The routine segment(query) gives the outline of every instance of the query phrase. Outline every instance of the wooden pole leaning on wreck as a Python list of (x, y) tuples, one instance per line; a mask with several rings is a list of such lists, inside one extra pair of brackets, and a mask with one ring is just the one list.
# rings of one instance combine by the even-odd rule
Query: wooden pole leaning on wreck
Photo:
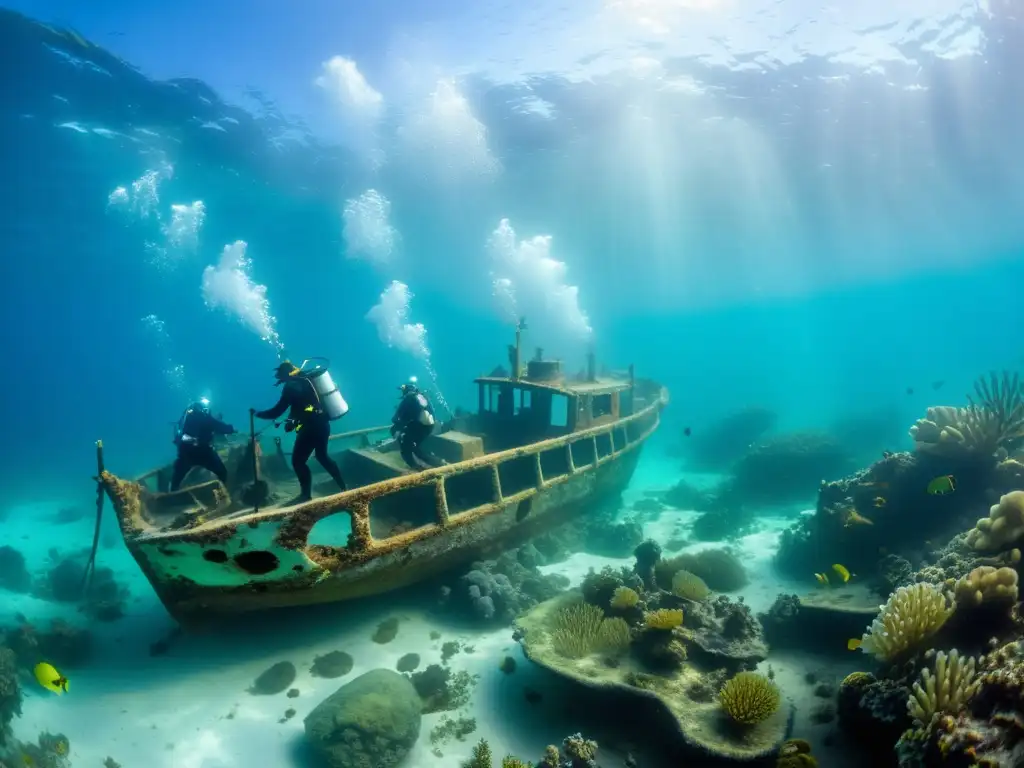
[(260, 483), (257, 435), (255, 431), (255, 411), (251, 407), (249, 411), (250, 431), (250, 449), (252, 454), (253, 490), (253, 513), (259, 512), (260, 495), (259, 484)]
[(97, 472), (95, 479), (97, 484), (96, 491), (96, 517), (93, 540), (89, 556), (82, 575), (80, 586), (80, 597), (85, 598), (95, 569), (95, 561), (99, 543), (104, 497), (104, 490), (102, 482), (102, 477), (105, 467), (103, 452), (103, 443), (101, 439), (95, 442), (96, 450)]

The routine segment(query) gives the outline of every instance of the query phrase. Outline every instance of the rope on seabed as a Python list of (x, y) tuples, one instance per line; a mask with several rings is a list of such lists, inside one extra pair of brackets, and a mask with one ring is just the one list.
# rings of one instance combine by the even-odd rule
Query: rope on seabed
[(83, 572), (80, 587), (80, 593), (81, 599), (85, 597), (95, 571), (95, 561), (99, 542), (104, 501), (104, 490), (101, 478), (104, 468), (102, 439), (96, 442), (97, 471), (96, 482), (96, 519), (93, 540), (90, 554)]

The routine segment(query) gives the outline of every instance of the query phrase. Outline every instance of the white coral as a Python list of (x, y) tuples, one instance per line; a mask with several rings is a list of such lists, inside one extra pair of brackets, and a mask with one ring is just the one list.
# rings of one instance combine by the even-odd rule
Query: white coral
[(909, 714), (922, 726), (927, 725), (935, 714), (940, 712), (954, 714), (963, 708), (979, 687), (980, 681), (976, 679), (976, 669), (977, 661), (974, 657), (962, 658), (954, 648), (948, 656), (940, 650), (936, 655), (935, 673), (926, 667), (921, 673), (921, 682), (915, 683), (907, 705)]
[(956, 603), (938, 588), (928, 583), (918, 583), (913, 585), (901, 587), (892, 594), (862, 638), (860, 649), (883, 660), (891, 660), (907, 649), (914, 647), (940, 629), (955, 610)]

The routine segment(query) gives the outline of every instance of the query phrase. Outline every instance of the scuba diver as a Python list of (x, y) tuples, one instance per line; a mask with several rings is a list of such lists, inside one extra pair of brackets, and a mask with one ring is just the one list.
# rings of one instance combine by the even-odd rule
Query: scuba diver
[(179, 420), (174, 439), (178, 452), (173, 468), (170, 491), (178, 490), (185, 477), (192, 468), (198, 466), (210, 471), (226, 486), (227, 482), (227, 469), (213, 446), (213, 440), (216, 435), (228, 435), (236, 433), (234, 427), (213, 416), (210, 411), (208, 398), (202, 398), (189, 406)]
[(423, 468), (416, 463), (416, 458), (430, 467), (438, 467), (447, 463), (424, 449), (422, 443), (433, 431), (435, 420), (432, 405), (424, 394), (418, 389), (415, 377), (400, 387), (401, 399), (392, 420), (391, 434), (398, 440), (401, 456), (408, 466), (418, 470)]
[(276, 405), (269, 409), (260, 411), (251, 411), (256, 418), (271, 420), (279, 417), (290, 407), (289, 416), (285, 423), (286, 431), (295, 431), (296, 437), (292, 453), (292, 465), (300, 485), (300, 494), (286, 505), (295, 505), (312, 499), (312, 473), (307, 464), (311, 455), (315, 453), (317, 460), (343, 491), (348, 490), (339, 468), (328, 452), (328, 440), (330, 436), (330, 417), (321, 400), (321, 395), (313, 381), (289, 361), (283, 361), (275, 370), (276, 385), (283, 385), (280, 398)]

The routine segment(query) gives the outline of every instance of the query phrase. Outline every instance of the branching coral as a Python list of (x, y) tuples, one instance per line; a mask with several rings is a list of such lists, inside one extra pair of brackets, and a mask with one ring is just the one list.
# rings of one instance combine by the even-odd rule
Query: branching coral
[(955, 581), (947, 580), (946, 585), (953, 589), (956, 603), (961, 606), (975, 606), (994, 603), (1009, 604), (1016, 603), (1018, 596), (1018, 574), (1014, 569), (1007, 567), (980, 566), (975, 568), (966, 576)]
[(679, 570), (672, 576), (672, 590), (675, 595), (679, 597), (696, 601), (700, 601), (705, 599), (709, 595), (710, 591), (705, 582), (698, 576), (686, 570)]
[(664, 631), (671, 630), (682, 625), (683, 621), (683, 611), (680, 609), (659, 609), (645, 615), (645, 625), (647, 629)]
[(462, 768), (492, 768), (493, 762), (490, 747), (486, 740), (482, 739), (472, 748), (472, 755), (470, 760), (463, 762)]
[(781, 695), (776, 685), (766, 677), (752, 672), (745, 671), (738, 674), (725, 683), (719, 694), (719, 701), (724, 711), (734, 722), (745, 725), (754, 725), (768, 718), (780, 707)]
[(989, 516), (978, 520), (975, 528), (968, 532), (966, 541), (974, 550), (992, 552), (1010, 549), (1024, 538), (1024, 491), (1017, 490), (1002, 496), (997, 504), (991, 506)]
[(566, 755), (574, 761), (588, 762), (587, 761), (595, 760), (598, 748), (598, 743), (594, 741), (585, 739), (579, 732), (564, 739), (563, 745)]
[(632, 638), (630, 628), (627, 622), (620, 618), (610, 618), (602, 621), (592, 645), (594, 649), (598, 652), (610, 655), (616, 655), (624, 653), (630, 646)]
[(1004, 373), (1000, 376), (993, 372), (987, 377), (980, 377), (975, 383), (975, 397), (968, 396), (968, 407), (962, 408), (944, 406), (929, 408), (924, 419), (919, 419), (909, 432), (918, 450), (945, 456), (977, 455), (990, 456), (1014, 449), (1024, 436), (1024, 391), (1018, 374)]
[(957, 650), (953, 649), (949, 655), (941, 651), (936, 654), (934, 675), (928, 667), (921, 671), (921, 681), (914, 684), (907, 706), (909, 714), (922, 726), (928, 725), (934, 715), (941, 712), (955, 714), (961, 710), (978, 689), (980, 682), (976, 677), (976, 667), (977, 661), (973, 656), (966, 659), (961, 658)]
[(861, 650), (887, 661), (916, 646), (939, 630), (955, 610), (956, 604), (934, 585), (926, 583), (920, 583), (902, 587), (892, 594), (861, 640)]
[(610, 601), (610, 607), (617, 610), (622, 610), (631, 608), (637, 605), (639, 601), (639, 596), (636, 591), (628, 587), (621, 586), (616, 588)]

